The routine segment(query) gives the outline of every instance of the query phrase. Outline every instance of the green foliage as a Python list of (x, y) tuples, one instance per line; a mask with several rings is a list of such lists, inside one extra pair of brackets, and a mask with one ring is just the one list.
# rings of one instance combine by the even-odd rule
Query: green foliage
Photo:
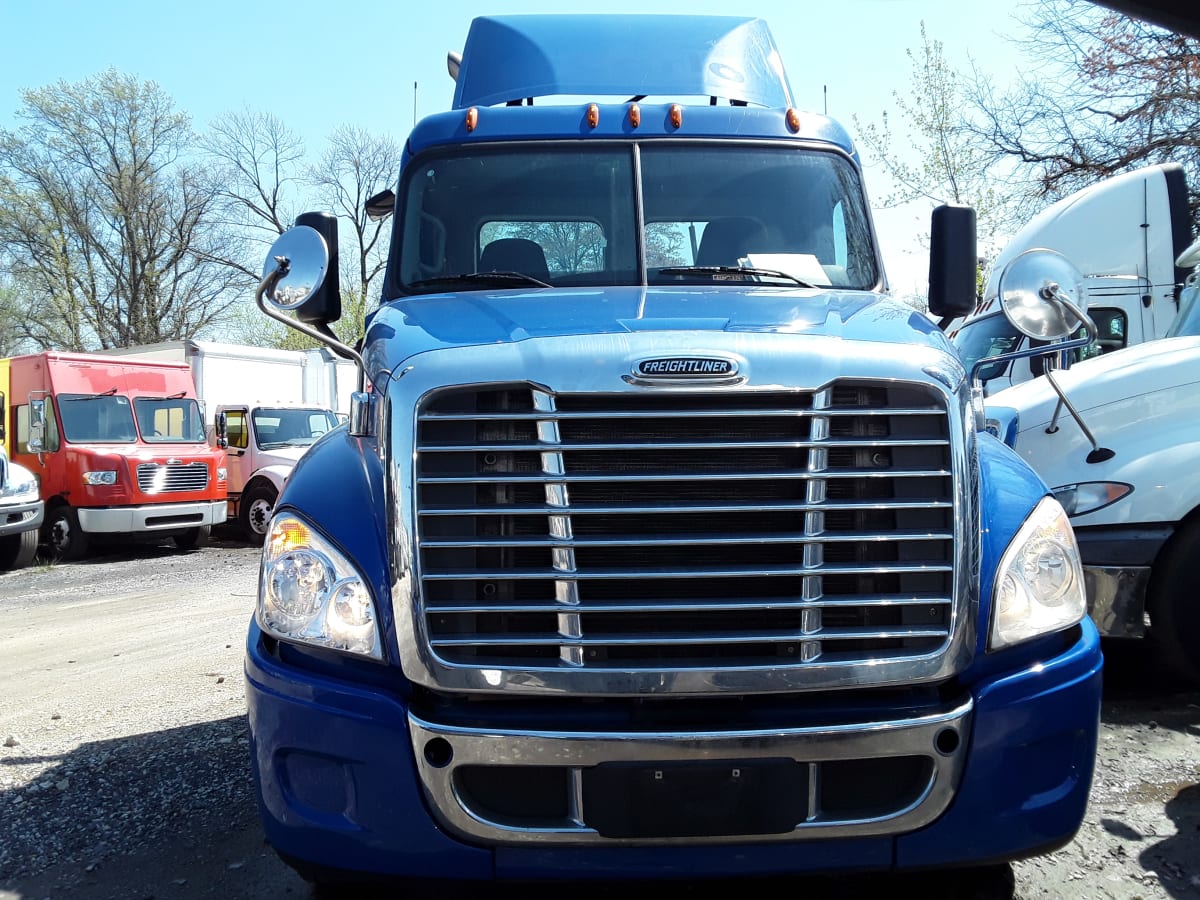
[[(923, 21), (920, 26), (920, 49), (905, 51), (911, 65), (910, 84), (906, 91), (894, 90), (891, 97), (899, 114), (892, 116), (884, 109), (878, 123), (863, 123), (858, 116), (852, 117), (866, 151), (881, 163), (894, 185), (881, 204), (888, 208), (916, 201), (928, 201), (930, 206), (944, 204), (966, 205), (975, 208), (980, 252), (986, 258), (995, 254), (1013, 220), (1013, 211), (996, 189), (998, 180), (993, 157), (975, 141), (968, 119), (968, 87), (964, 79), (947, 64), (942, 43), (929, 37)], [(903, 123), (903, 134), (894, 135), (890, 126), (894, 118)], [(919, 163), (909, 163), (910, 150), (915, 150)]]

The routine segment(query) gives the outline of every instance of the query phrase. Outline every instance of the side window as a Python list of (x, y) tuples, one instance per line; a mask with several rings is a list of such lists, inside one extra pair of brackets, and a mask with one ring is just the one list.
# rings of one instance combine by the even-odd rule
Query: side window
[[(15, 416), (15, 433), (14, 450), (18, 453), (27, 453), (31, 452), (28, 447), (29, 433), (29, 418), (30, 408), (27, 403), (14, 408)], [(45, 427), (43, 452), (53, 452), (59, 450), (60, 440), (54, 406), (48, 396), (44, 404)]]
[(540, 221), (491, 221), (483, 224), (479, 236), (479, 271), (517, 271), (540, 277), (547, 275), (568, 275), (599, 272), (606, 269), (607, 244), (603, 230), (596, 222), (585, 220)]
[[(1097, 339), (1092, 345), (1075, 349), (1071, 353), (1071, 363), (1091, 358), (1125, 347), (1127, 343), (1127, 318), (1125, 312), (1118, 308), (1093, 308), (1088, 310), (1097, 328)], [(1082, 337), (1084, 333), (1082, 327), (1071, 335), (1072, 338)]]
[(248, 430), (245, 410), (226, 410), (226, 424), (228, 443), (230, 447), (245, 449), (248, 445)]

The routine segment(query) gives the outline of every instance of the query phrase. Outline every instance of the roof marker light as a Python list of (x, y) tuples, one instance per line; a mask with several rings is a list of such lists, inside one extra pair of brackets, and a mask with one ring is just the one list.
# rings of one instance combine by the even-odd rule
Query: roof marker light
[(676, 103), (670, 107), (669, 118), (672, 126), (677, 129), (681, 127), (683, 110), (681, 105)]
[(466, 127), (469, 132), (474, 131), (477, 126), (479, 115), (477, 107), (471, 107), (467, 112), (465, 121)]
[(639, 106), (635, 103), (629, 106), (628, 114), (630, 126), (634, 128), (639, 127), (641, 120), (641, 115)]
[(599, 118), (599, 108), (597, 104), (593, 103), (588, 106), (587, 113), (587, 120), (588, 124), (591, 128), (595, 128), (598, 126)]
[(800, 129), (800, 117), (798, 111), (794, 108), (789, 108), (786, 113), (786, 120), (788, 128), (794, 133), (797, 133)]

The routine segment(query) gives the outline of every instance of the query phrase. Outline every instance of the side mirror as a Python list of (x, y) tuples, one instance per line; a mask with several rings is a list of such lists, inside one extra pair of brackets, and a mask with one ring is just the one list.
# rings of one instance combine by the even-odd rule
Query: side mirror
[(222, 449), (227, 449), (228, 445), (226, 418), (225, 413), (221, 412), (215, 415), (214, 422), (214, 426), (216, 446)]
[(340, 319), (342, 311), (339, 285), (338, 234), (337, 216), (323, 212), (307, 212), (296, 217), (294, 227), (310, 228), (320, 235), (325, 245), (326, 259), (324, 276), (315, 283), (311, 294), (305, 302), (294, 308), (295, 314), (300, 321), (320, 326), (326, 326)]
[[(1032, 340), (1028, 348), (979, 359), (972, 368), (971, 377), (974, 386), (982, 393), (983, 374), (996, 364), (1016, 359), (1045, 356), (1088, 345), (1096, 339), (1097, 329), (1091, 318), (1077, 303), (1082, 293), (1083, 277), (1068, 259), (1056, 251), (1034, 248), (1021, 253), (1006, 265), (999, 278), (998, 293), (1004, 314), (1013, 327)], [(1083, 336), (1070, 340), (1064, 340), (1080, 326), (1085, 330)]]
[(358, 350), (346, 344), (330, 329), (329, 324), (341, 317), (340, 298), (337, 286), (337, 252), (336, 217), (321, 213), (307, 213), (297, 217), (297, 224), (281, 235), (271, 247), (255, 297), (259, 309), (270, 317), (328, 346), (340, 356), (353, 361), (357, 367), (360, 384), (369, 384), (364, 361)]
[(319, 290), (326, 278), (330, 258), (324, 238), (315, 230), (306, 226), (294, 226), (279, 237), (272, 246), (263, 268), (264, 288), (263, 299), (278, 311), (300, 313)]
[(928, 309), (930, 313), (942, 319), (943, 329), (951, 321), (970, 312), (977, 304), (977, 266), (976, 215), (974, 209), (964, 206), (942, 205), (933, 210), (931, 220)]
[(41, 453), (45, 444), (45, 399), (30, 399), (30, 432), (27, 446), (30, 452)]
[[(1053, 250), (1031, 249), (1020, 254), (1006, 265), (999, 278), (998, 293), (1005, 316), (1016, 329), (1033, 340), (1058, 341), (1065, 339), (1081, 325), (1091, 325), (1094, 339), (1095, 326), (1078, 304), (1083, 292), (1081, 274), (1065, 256)], [(1060, 345), (1045, 348), (1051, 352), (1061, 350)]]

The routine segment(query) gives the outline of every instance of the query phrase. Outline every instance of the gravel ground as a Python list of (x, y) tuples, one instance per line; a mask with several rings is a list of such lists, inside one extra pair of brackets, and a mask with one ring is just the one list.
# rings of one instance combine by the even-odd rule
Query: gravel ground
[[(304, 898), (316, 896), (264, 843), (249, 778), (241, 647), (253, 603), (258, 550), (220, 538), (199, 553), (183, 555), (164, 547), (96, 555), (84, 563), (41, 566), (0, 577), (0, 900), (70, 900)], [(803, 894), (807, 900), (880, 896), (1062, 898), (1200, 898), (1200, 697), (1157, 675), (1145, 646), (1108, 647), (1100, 756), (1087, 820), (1073, 843), (1053, 854), (1002, 867), (972, 881), (940, 876), (772, 880), (753, 889)], [(603, 888), (574, 884), (543, 889), (487, 889), (492, 897), (605, 896)], [(671, 895), (745, 889), (744, 880), (736, 885), (672, 885)], [(661, 895), (662, 886), (627, 889), (634, 896)]]

